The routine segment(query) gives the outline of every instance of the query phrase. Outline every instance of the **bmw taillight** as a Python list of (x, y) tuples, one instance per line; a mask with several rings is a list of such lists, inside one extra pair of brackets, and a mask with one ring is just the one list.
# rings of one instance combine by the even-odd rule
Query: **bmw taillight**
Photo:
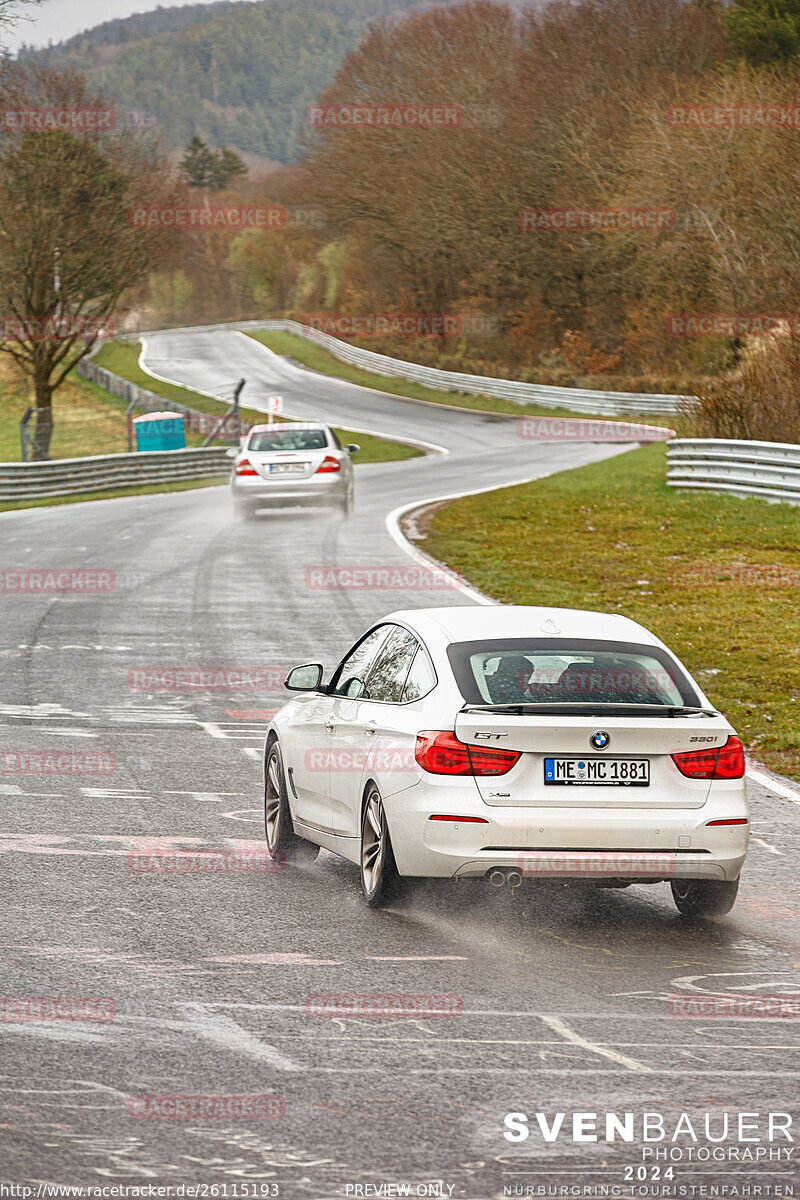
[(739, 738), (732, 734), (723, 747), (715, 749), (697, 750), (679, 753), (671, 756), (681, 773), (686, 777), (710, 779), (730, 779), (741, 778), (745, 772), (745, 759), (743, 747)]
[(341, 464), (338, 459), (332, 456), (326, 456), (318, 468), (316, 473), (320, 473), (337, 472), (341, 470)]
[(250, 462), (250, 461), (245, 458), (236, 463), (235, 474), (237, 476), (256, 476), (258, 473)]
[(521, 756), (519, 752), (502, 749), (468, 745), (458, 740), (452, 731), (422, 731), (416, 736), (415, 759), (429, 773), (466, 776), (481, 776), (502, 775), (509, 771)]

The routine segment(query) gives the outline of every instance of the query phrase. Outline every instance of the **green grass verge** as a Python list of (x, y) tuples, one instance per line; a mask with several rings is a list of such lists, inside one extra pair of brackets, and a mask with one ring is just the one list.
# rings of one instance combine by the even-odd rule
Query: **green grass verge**
[[(85, 455), (122, 452), (127, 450), (127, 426), (124, 401), (110, 396), (101, 389), (73, 376), (57, 391), (54, 409), (55, 425), (51, 443), (51, 456), (55, 458), (71, 458)], [(29, 402), (21, 397), (19, 384), (4, 379), (0, 384), (0, 462), (21, 462), (20, 422)], [(33, 433), (33, 421), (29, 427)]]
[[(800, 508), (756, 500), (674, 490), (665, 484), (665, 449), (655, 444), (597, 464), (561, 473), (533, 483), (454, 501), (423, 518), (421, 547), (500, 602), (619, 611), (649, 627), (682, 658), (716, 706), (730, 718), (751, 754), (771, 768), (800, 780), (800, 650), (797, 634), (800, 602)], [(770, 584), (761, 570), (748, 577), (742, 567), (781, 569), (783, 582)]]
[(0, 511), (12, 511), (23, 509), (56, 506), (81, 502), (165, 492), (176, 492), (225, 485), (226, 478), (217, 476), (215, 477), (177, 481), (173, 483), (165, 483), (124, 487), (107, 491), (84, 493), (72, 496), (24, 501), (0, 502)]
[[(519, 404), (497, 397), (443, 391), (405, 380), (380, 375), (346, 364), (316, 344), (296, 335), (277, 331), (246, 331), (248, 335), (276, 353), (293, 358), (302, 365), (320, 373), (343, 378), (360, 385), (397, 396), (479, 411), (515, 415), (570, 416), (585, 420), (592, 419), (584, 413), (573, 413), (565, 409), (556, 410), (535, 404)], [(621, 419), (674, 428), (674, 418), (647, 415), (641, 416), (632, 415)]]
[[(129, 381), (152, 391), (161, 396), (200, 411), (223, 415), (228, 405), (178, 385), (163, 382), (153, 378), (139, 367), (140, 342), (107, 342), (93, 359), (101, 366)], [(420, 456), (424, 452), (415, 447), (370, 435), (336, 427), (335, 431), (344, 444), (356, 442), (361, 448), (353, 463), (398, 461)], [(264, 413), (242, 406), (242, 419), (252, 423), (263, 423), (266, 419)]]

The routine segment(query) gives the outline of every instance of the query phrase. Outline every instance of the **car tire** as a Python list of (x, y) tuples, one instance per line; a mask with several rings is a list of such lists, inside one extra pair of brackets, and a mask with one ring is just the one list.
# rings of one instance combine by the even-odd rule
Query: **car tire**
[(352, 515), (354, 504), (354, 495), (352, 489), (347, 492), (345, 497), (341, 502), (340, 506), (342, 515), (346, 517)]
[(370, 908), (379, 908), (397, 901), (403, 894), (403, 882), (397, 870), (380, 793), (375, 785), (371, 784), (366, 795), (362, 813), (360, 857), (360, 877), (362, 897)]
[(234, 512), (237, 519), (242, 520), (250, 520), (254, 518), (255, 514), (255, 508), (252, 503), (238, 501), (234, 501)]
[(274, 739), (267, 748), (264, 777), (264, 810), (265, 832), (268, 849), (272, 858), (289, 863), (310, 862), (318, 856), (320, 846), (300, 837), (294, 832), (287, 791), (281, 751), (278, 741)]
[(739, 888), (739, 880), (731, 881), (689, 880), (675, 880), (671, 882), (672, 896), (678, 910), (684, 916), (692, 918), (722, 916), (731, 911), (735, 902)]

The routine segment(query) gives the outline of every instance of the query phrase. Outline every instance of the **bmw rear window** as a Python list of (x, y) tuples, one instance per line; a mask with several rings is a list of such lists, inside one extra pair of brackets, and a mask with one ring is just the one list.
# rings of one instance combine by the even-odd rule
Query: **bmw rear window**
[(504, 639), (454, 643), (448, 647), (448, 656), (461, 693), (469, 704), (622, 704), (629, 705), (700, 706), (702, 702), (690, 679), (661, 647), (637, 645), (630, 643), (558, 638), (554, 639)]

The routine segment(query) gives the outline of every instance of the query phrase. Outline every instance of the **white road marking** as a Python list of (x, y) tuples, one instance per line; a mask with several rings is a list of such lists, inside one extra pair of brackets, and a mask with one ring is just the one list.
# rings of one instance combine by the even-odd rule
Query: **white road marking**
[(252, 1058), (284, 1071), (296, 1072), (304, 1069), (301, 1065), (245, 1030), (230, 1018), (221, 1014), (209, 1012), (204, 1004), (187, 1003), (179, 1006), (186, 1015), (191, 1029), (196, 1035), (224, 1049), (244, 1054)]
[[(288, 965), (333, 966), (343, 965), (343, 960), (331, 960), (314, 958), (302, 952), (267, 952), (265, 953), (243, 954), (216, 956), (207, 956), (203, 961), (226, 964)], [(306, 1011), (301, 1006), (297, 1006), (299, 1011)]]
[(793, 788), (782, 782), (749, 765), (746, 772), (748, 778), (778, 795), (800, 804), (800, 790)]
[(468, 956), (444, 955), (404, 956), (380, 956), (370, 955), (366, 957), (373, 961), (409, 962), (424, 961), (469, 961)]
[(551, 1029), (573, 1045), (606, 1058), (629, 1070), (644, 1073), (651, 1073), (651, 1068), (635, 1060), (599, 1044), (589, 1041), (568, 1027), (559, 1017), (546, 1015), (542, 1015), (540, 1019)]
[(37, 732), (41, 735), (62, 736), (80, 738), (98, 738), (98, 732), (75, 728), (63, 727), (54, 729), (41, 729)]
[(752, 837), (752, 841), (760, 845), (768, 851), (776, 855), (783, 856), (783, 853), (762, 839), (756, 837)]
[[(422, 551), (403, 534), (401, 526), (401, 519), (410, 512), (443, 502), (505, 489), (533, 482), (563, 472), (570, 468), (560, 466), (552, 470), (536, 471), (519, 479), (500, 483), (495, 483), (484, 487), (420, 499), (406, 503), (391, 511), (385, 519), (386, 528), (395, 543), (408, 555), (416, 561), (432, 570), (450, 570)], [(483, 594), (476, 588), (462, 580), (456, 589), (474, 603), (486, 606), (498, 604), (496, 600)], [(616, 447), (615, 453), (620, 454), (636, 448), (635, 444)]]
[(219, 739), (225, 739), (228, 735), (216, 723), (199, 721), (201, 728), (212, 737)]
[(235, 792), (214, 792), (198, 791), (176, 790), (166, 790), (163, 795), (189, 796), (199, 802), (222, 802), (226, 797), (245, 795), (245, 793)]

